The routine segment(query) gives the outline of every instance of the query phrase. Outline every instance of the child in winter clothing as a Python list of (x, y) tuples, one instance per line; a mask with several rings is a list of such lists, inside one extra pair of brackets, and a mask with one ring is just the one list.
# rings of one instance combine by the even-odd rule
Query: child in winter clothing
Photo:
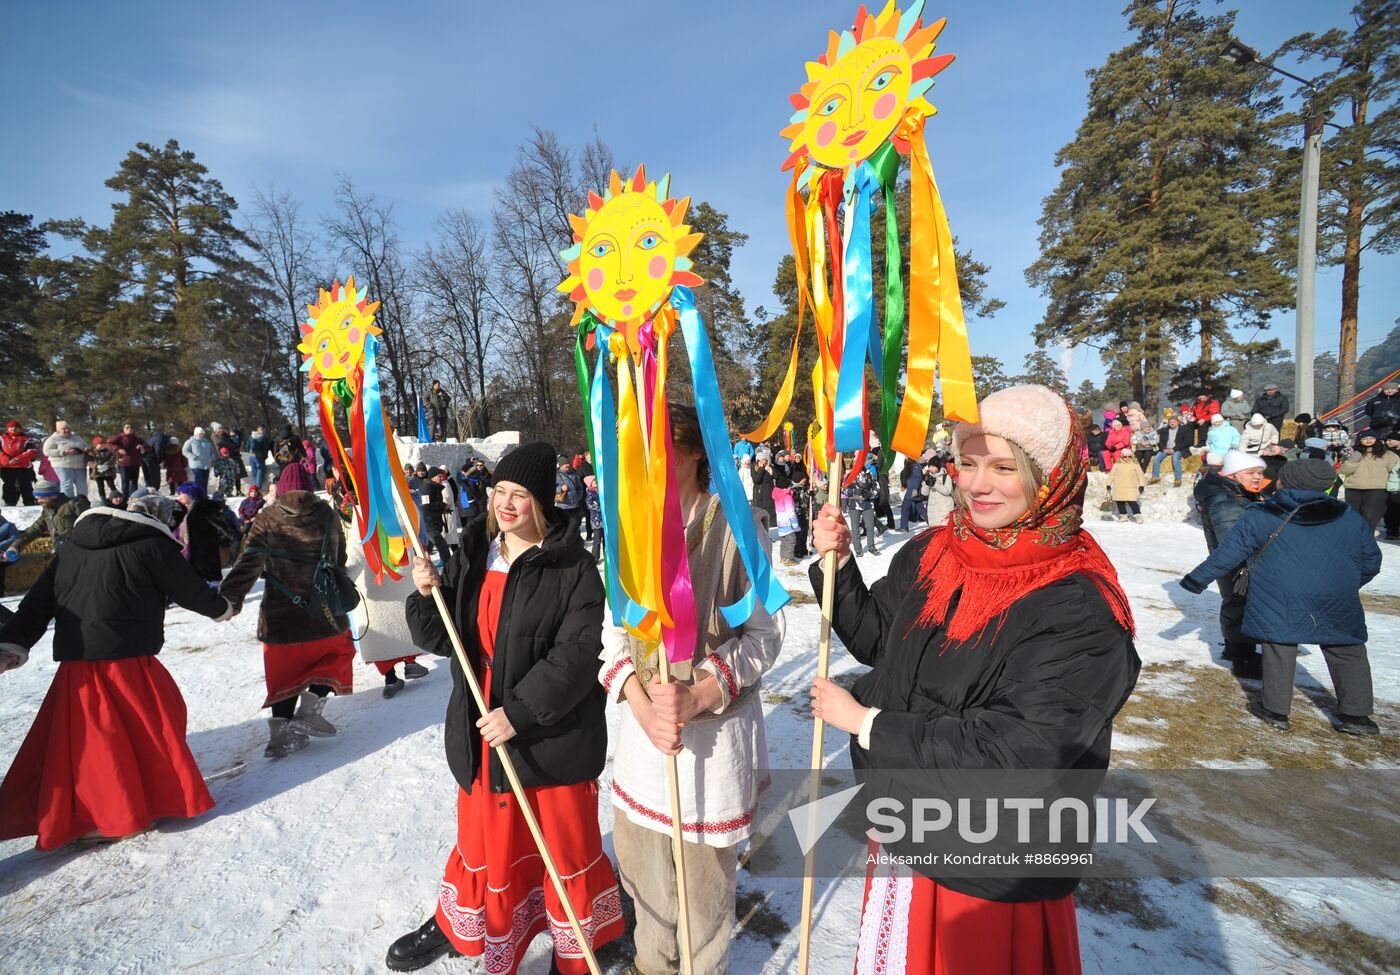
[(588, 519), (591, 530), (591, 554), (596, 561), (601, 560), (600, 551), (602, 543), (602, 515), (596, 479), (595, 475), (589, 475), (584, 478), (586, 487), (585, 498), (585, 504), (588, 514)]
[(239, 463), (232, 455), (231, 449), (227, 446), (220, 446), (219, 451), (219, 458), (213, 463), (213, 473), (217, 481), (219, 491), (226, 496), (241, 493), (241, 480)]
[(245, 533), (253, 520), (266, 504), (259, 486), (255, 484), (249, 486), (246, 498), (239, 504), (238, 515)]
[(92, 437), (92, 449), (89, 453), (89, 474), (97, 483), (100, 499), (105, 502), (110, 492), (115, 491), (116, 459), (114, 452), (108, 447), (101, 437)]
[(1209, 425), (1205, 438), (1207, 452), (1219, 454), (1222, 458), (1229, 450), (1238, 448), (1241, 441), (1241, 434), (1231, 425), (1227, 423), (1219, 413), (1215, 413), (1210, 418)]
[(1124, 447), (1119, 454), (1120, 462), (1114, 464), (1109, 476), (1110, 497), (1115, 503), (1117, 510), (1117, 520), (1121, 522), (1128, 520), (1130, 514), (1137, 523), (1143, 522), (1139, 499), (1146, 486), (1146, 477), (1139, 464), (1131, 463), (1133, 451)]

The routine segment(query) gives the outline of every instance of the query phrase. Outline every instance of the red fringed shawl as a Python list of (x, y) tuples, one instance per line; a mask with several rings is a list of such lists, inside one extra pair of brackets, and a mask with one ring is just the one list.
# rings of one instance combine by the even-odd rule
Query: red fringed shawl
[(1093, 538), (1082, 529), (1082, 513), (1087, 481), (1087, 454), (1083, 433), (1071, 412), (1069, 441), (1062, 459), (1038, 494), (1037, 504), (1009, 527), (987, 530), (975, 525), (967, 509), (957, 506), (943, 527), (935, 529), (920, 562), (918, 582), (928, 595), (916, 624), (928, 628), (944, 624), (952, 597), (962, 591), (946, 630), (950, 643), (962, 643), (978, 635), (996, 618), (999, 631), (1004, 612), (1029, 593), (1079, 572), (1090, 578), (1103, 596), (1119, 625), (1132, 634), (1135, 630), (1130, 604), (1120, 585), (1115, 568)]

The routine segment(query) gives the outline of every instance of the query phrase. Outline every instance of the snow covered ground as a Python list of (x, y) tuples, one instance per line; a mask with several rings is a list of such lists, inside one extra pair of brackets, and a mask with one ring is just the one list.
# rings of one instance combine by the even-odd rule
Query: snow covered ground
[[(357, 663), (358, 694), (330, 702), (326, 713), (342, 730), (284, 761), (267, 762), (260, 649), (254, 635), (258, 589), (239, 618), (221, 626), (176, 610), (167, 615), (167, 645), (160, 658), (178, 681), (189, 704), (189, 740), (218, 805), (210, 814), (101, 849), (38, 854), (29, 839), (0, 843), (0, 927), (6, 941), (0, 972), (234, 973), (379, 972), (388, 943), (426, 918), (454, 832), (453, 785), (442, 754), (442, 718), (449, 687), (444, 661), (430, 660), (433, 673), (392, 700), (382, 699), (377, 671)], [(1100, 522), (1092, 509), (1090, 527), (1114, 560), (1135, 607), (1145, 677), (1119, 724), (1115, 763), (1162, 767), (1264, 765), (1322, 750), (1325, 764), (1396, 767), (1400, 720), (1400, 548), (1385, 545), (1386, 566), (1371, 586), (1371, 657), (1384, 736), (1378, 741), (1339, 740), (1303, 695), (1295, 701), (1293, 736), (1278, 736), (1244, 715), (1242, 690), (1218, 664), (1217, 596), (1187, 594), (1174, 581), (1205, 556), (1201, 531), (1187, 520), (1189, 489), (1150, 488), (1147, 525)], [(1119, 881), (1087, 885), (1080, 895), (1079, 921), (1085, 972), (1137, 974), (1379, 972), (1400, 969), (1397, 884), (1353, 880)], [(814, 669), (819, 619), (802, 571), (784, 567), (782, 576), (801, 601), (787, 610), (788, 640), (764, 690), (772, 766), (803, 768), (811, 751), (805, 692)], [(795, 970), (800, 880), (763, 885), (740, 871), (741, 921), (730, 956), (735, 975), (774, 975)], [(852, 877), (818, 885), (814, 972), (835, 975), (851, 971), (863, 879)], [(47, 689), (54, 669), (46, 638), (21, 670), (0, 676), (0, 767), (8, 767)], [(1320, 653), (1300, 657), (1300, 689), (1320, 696), (1330, 684)], [(860, 564), (868, 579), (880, 575), (906, 536), (896, 533)], [(541, 939), (522, 970), (528, 975), (548, 971), (547, 945)], [(828, 763), (849, 765), (844, 736), (828, 734)], [(1222, 721), (1229, 731), (1198, 742), (1196, 719)], [(472, 962), (442, 961), (428, 971), (478, 972)], [(837, 649), (835, 673), (859, 669)], [(611, 808), (603, 803), (603, 828), (611, 830)]]

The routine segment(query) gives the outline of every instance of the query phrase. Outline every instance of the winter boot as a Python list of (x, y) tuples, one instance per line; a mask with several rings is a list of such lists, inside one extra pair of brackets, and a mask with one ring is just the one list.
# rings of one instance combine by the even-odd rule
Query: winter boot
[(301, 693), (299, 705), (293, 719), (294, 727), (303, 734), (314, 737), (330, 737), (336, 734), (336, 728), (322, 714), (328, 697), (319, 696), (308, 690)]
[(1181, 487), (1183, 483), (1182, 479), (1178, 477), (1172, 482), (1172, 487), (1177, 488)]
[(405, 681), (398, 677), (394, 671), (390, 671), (385, 677), (385, 685), (383, 689), (383, 696), (390, 699), (394, 696), (406, 686)]
[(268, 719), (270, 735), (270, 739), (264, 753), (265, 757), (272, 759), (282, 758), (309, 745), (309, 737), (293, 727), (292, 719), (273, 717)]
[(1160, 483), (1161, 479), (1160, 476), (1153, 476), (1148, 479), (1146, 483), (1149, 485), (1154, 485)]
[(1140, 513), (1132, 516), (1134, 522), (1140, 524), (1144, 524), (1144, 516)]
[(1125, 514), (1120, 514), (1116, 516), (1116, 521), (1120, 523), (1125, 523), (1129, 520), (1129, 516)]
[(404, 664), (404, 676), (409, 679), (419, 679), (427, 676), (430, 672), (427, 668), (415, 661), (409, 661)]
[(425, 967), (443, 956), (460, 957), (459, 953), (440, 929), (435, 917), (431, 917), (420, 928), (397, 939), (389, 948), (385, 961), (386, 966), (393, 971), (412, 971)]
[(1377, 724), (1367, 716), (1357, 716), (1339, 715), (1339, 721), (1334, 726), (1335, 730), (1347, 734), (1361, 736), (1379, 736), (1380, 730)]
[(1271, 711), (1259, 704), (1250, 706), (1249, 710), (1252, 715), (1275, 730), (1286, 731), (1290, 730), (1289, 716)]

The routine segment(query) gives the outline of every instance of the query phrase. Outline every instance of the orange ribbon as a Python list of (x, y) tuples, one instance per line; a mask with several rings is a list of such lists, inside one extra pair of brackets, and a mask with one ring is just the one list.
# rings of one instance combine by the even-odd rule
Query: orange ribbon
[(931, 416), (935, 370), (941, 381), (945, 417), (956, 421), (977, 422), (979, 416), (973, 378), (969, 343), (957, 279), (950, 226), (934, 178), (923, 136), (925, 116), (911, 112), (902, 122), (896, 136), (909, 142), (911, 162), (911, 219), (908, 353), (904, 396), (891, 448), (912, 458), (923, 454)]

